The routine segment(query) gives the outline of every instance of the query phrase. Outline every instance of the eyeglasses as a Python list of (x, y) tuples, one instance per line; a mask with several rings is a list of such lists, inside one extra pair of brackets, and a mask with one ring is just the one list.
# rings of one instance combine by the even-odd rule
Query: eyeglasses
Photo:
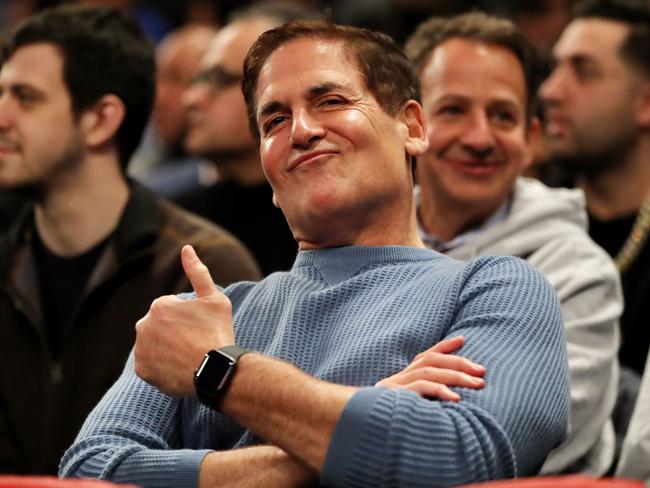
[(243, 79), (243, 75), (232, 72), (219, 65), (199, 72), (191, 79), (190, 85), (194, 85), (206, 83), (210, 85), (213, 89), (217, 90), (236, 83), (240, 83)]

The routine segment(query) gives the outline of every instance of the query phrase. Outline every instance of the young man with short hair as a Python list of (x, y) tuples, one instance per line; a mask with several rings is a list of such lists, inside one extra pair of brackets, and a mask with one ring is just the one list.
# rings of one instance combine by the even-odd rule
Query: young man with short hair
[(31, 16), (10, 33), (0, 69), (0, 187), (15, 189), (29, 195), (32, 202), (0, 238), (0, 350), (4, 372), (0, 380), (0, 465), (3, 471), (18, 473), (56, 473), (59, 459), (77, 432), (84, 418), (119, 374), (135, 338), (134, 325), (154, 297), (164, 293), (177, 293), (190, 288), (177, 256), (183, 244), (193, 243), (224, 284), (260, 276), (250, 254), (228, 233), (160, 199), (140, 185), (128, 181), (124, 175), (126, 164), (139, 140), (153, 104), (155, 72), (152, 47), (135, 24), (111, 8), (65, 7)]

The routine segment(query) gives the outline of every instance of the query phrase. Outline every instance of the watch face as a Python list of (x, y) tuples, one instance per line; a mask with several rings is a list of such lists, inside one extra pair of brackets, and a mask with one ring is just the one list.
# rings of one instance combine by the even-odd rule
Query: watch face
[(205, 357), (203, 361), (197, 370), (195, 376), (195, 380), (202, 389), (215, 393), (221, 388), (227, 378), (233, 364), (231, 360), (215, 351), (210, 351)]

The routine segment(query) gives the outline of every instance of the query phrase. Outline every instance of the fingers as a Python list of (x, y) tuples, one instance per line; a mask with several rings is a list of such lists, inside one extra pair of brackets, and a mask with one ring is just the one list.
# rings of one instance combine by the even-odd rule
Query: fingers
[(423, 397), (432, 398), (444, 401), (460, 402), (461, 396), (443, 384), (433, 383), (423, 380), (419, 380), (405, 386), (406, 388), (419, 394)]
[(413, 361), (404, 371), (411, 371), (426, 367), (432, 367), (442, 369), (447, 369), (462, 372), (475, 377), (483, 377), (485, 373), (485, 367), (463, 357), (435, 352), (429, 350), (418, 355)]
[(428, 350), (429, 351), (448, 354), (456, 351), (461, 348), (464, 344), (464, 336), (458, 336), (451, 338), (442, 340), (438, 343)]
[(459, 350), (464, 344), (464, 336), (457, 336), (452, 338), (442, 340), (430, 348), (416, 355), (413, 362), (417, 361), (423, 357), (432, 353), (450, 354)]
[(194, 249), (191, 245), (186, 245), (182, 248), (181, 255), (181, 260), (183, 268), (198, 298), (202, 298), (212, 295), (217, 294), (217, 290), (211, 277), (208, 268), (201, 262)]
[(408, 371), (404, 371), (383, 380), (377, 383), (378, 386), (385, 386), (390, 388), (403, 387), (414, 382), (423, 381), (430, 383), (436, 383), (449, 386), (476, 389), (481, 389), (486, 385), (483, 379), (458, 371), (451, 370), (432, 367), (423, 367)]
[[(440, 400), (457, 402), (461, 400), (460, 395), (452, 390), (446, 385), (424, 379), (414, 379), (413, 381), (402, 383), (395, 381), (390, 377), (377, 383), (375, 386), (384, 387), (391, 389), (395, 389), (399, 388), (406, 389), (413, 391), (424, 397), (433, 398)], [(398, 380), (405, 381), (404, 376)]]

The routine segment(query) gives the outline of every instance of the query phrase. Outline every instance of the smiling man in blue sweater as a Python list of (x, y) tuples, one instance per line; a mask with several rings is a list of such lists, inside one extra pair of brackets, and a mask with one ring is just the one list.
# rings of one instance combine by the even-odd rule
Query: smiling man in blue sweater
[[(136, 346), (122, 376), (88, 418), (77, 439), (62, 460), (62, 475), (98, 477), (148, 486), (303, 486), (320, 482), (328, 486), (443, 486), (536, 473), (550, 450), (565, 438), (568, 428), (569, 395), (565, 341), (558, 302), (549, 284), (524, 261), (508, 257), (480, 258), (465, 264), (424, 248), (418, 236), (412, 194), (412, 159), (427, 149), (418, 83), (400, 49), (386, 36), (361, 29), (318, 22), (296, 22), (264, 33), (246, 56), (243, 87), (253, 132), (259, 137), (262, 166), (301, 250), (291, 271), (272, 274), (260, 283), (239, 283), (219, 292), (191, 247), (184, 248), (181, 260), (197, 294), (195, 298), (163, 297), (153, 303), (148, 314), (138, 323)], [(485, 388), (455, 388), (461, 399), (426, 389), (438, 381), (470, 387), (470, 380), (446, 381), (420, 352), (457, 335), (465, 337), (464, 356), (485, 366)], [(372, 386), (395, 373), (413, 390)]]

